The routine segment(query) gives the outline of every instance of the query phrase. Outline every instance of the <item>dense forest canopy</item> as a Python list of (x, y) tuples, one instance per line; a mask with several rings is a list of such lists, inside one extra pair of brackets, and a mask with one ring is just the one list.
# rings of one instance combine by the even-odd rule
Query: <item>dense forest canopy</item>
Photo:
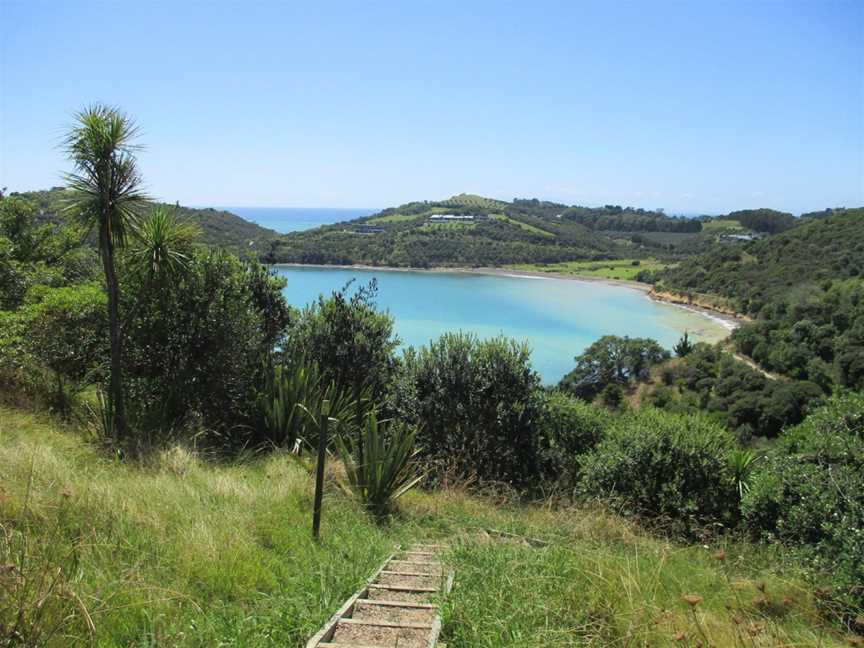
[(732, 212), (727, 215), (728, 219), (737, 221), (743, 226), (757, 232), (775, 234), (792, 228), (798, 223), (797, 219), (791, 214), (770, 209), (751, 209)]
[(758, 315), (766, 304), (778, 297), (793, 298), (807, 295), (826, 281), (860, 278), (864, 275), (864, 208), (833, 211), (820, 219), (810, 219), (787, 231), (757, 241), (713, 245), (706, 253), (682, 260), (677, 266), (668, 269), (658, 279), (663, 287), (677, 290), (717, 295), (734, 300), (743, 312)]

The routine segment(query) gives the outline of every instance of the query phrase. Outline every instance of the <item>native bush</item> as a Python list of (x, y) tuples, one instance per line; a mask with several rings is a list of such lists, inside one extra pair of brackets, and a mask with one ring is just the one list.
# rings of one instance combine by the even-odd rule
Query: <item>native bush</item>
[(30, 393), (31, 402), (42, 401), (62, 415), (70, 414), (75, 392), (89, 378), (96, 378), (107, 349), (107, 322), (105, 314), (105, 296), (100, 284), (87, 283), (72, 287), (52, 288), (45, 286), (34, 287), (28, 295), (28, 301), (16, 311), (3, 313), (0, 317), (3, 332), (0, 336), (0, 356), (3, 366), (3, 381), (10, 392)]
[(537, 445), (536, 432), (542, 413), (542, 398), (539, 375), (531, 368), (528, 346), (504, 337), (482, 340), (466, 333), (448, 333), (425, 347), (407, 350), (404, 356), (402, 374), (394, 389), (391, 405), (397, 414), (420, 428), (418, 439), (424, 458), (438, 466), (438, 477), (446, 469), (460, 476), (476, 476), (483, 480), (523, 485), (535, 479), (537, 474)]
[(424, 479), (414, 462), (418, 452), (415, 448), (416, 429), (401, 422), (378, 420), (374, 412), (368, 414), (355, 439), (349, 434), (337, 433), (335, 437), (336, 446), (342, 459), (351, 488), (364, 504), (377, 518), (382, 519), (391, 512), (395, 501)]
[(797, 426), (784, 433), (773, 450), (755, 469), (749, 490), (742, 500), (742, 513), (748, 527), (763, 538), (806, 547), (805, 553), (817, 569), (833, 575), (841, 587), (841, 598), (859, 606), (864, 605), (864, 592), (859, 587), (864, 581), (864, 433), (864, 395), (849, 394), (835, 397)]
[(394, 353), (400, 341), (393, 331), (394, 323), (392, 316), (376, 309), (377, 284), (374, 279), (367, 285), (361, 287), (349, 295), (350, 283), (327, 297), (320, 295), (318, 301), (304, 308), (289, 334), (288, 346), (302, 351), (307, 360), (318, 365), (325, 380), (358, 393), (364, 388), (369, 388), (376, 399), (382, 398), (395, 370), (396, 362)]
[(126, 286), (124, 290), (125, 343), (124, 364), (130, 403), (141, 429), (166, 430), (196, 419), (207, 429), (224, 431), (240, 427), (248, 431), (256, 420), (258, 387), (263, 383), (273, 341), (279, 337), (272, 322), (279, 321), (283, 330), (287, 323), (287, 308), (281, 295), (282, 282), (272, 275), (262, 291), (260, 272), (223, 251), (199, 249), (192, 253), (184, 269), (155, 285), (150, 284), (146, 274), (132, 271), (125, 273)]
[(737, 486), (727, 458), (734, 445), (733, 437), (723, 428), (701, 415), (680, 416), (653, 409), (644, 409), (620, 416), (593, 450), (582, 458), (580, 487), (583, 494), (592, 497), (612, 497), (622, 500), (634, 513), (657, 516), (699, 524), (721, 522), (728, 525), (736, 521), (738, 505)]
[(605, 430), (612, 422), (612, 417), (607, 411), (559, 391), (553, 391), (545, 396), (537, 433), (537, 447), (540, 475), (544, 482), (570, 490), (576, 486), (579, 476), (579, 456), (591, 450), (601, 439)]

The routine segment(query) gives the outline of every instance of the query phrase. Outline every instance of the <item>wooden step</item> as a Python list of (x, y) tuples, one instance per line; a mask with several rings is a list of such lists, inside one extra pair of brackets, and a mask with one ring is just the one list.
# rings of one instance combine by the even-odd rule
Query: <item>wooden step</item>
[(380, 647), (392, 647), (397, 645), (406, 648), (426, 648), (434, 631), (433, 625), (427, 624), (413, 624), (421, 627), (413, 627), (391, 624), (350, 623), (348, 618), (337, 623), (331, 642), (337, 645), (346, 644), (376, 645)]
[(394, 559), (387, 564), (385, 568), (388, 568), (395, 563), (402, 564), (407, 568), (424, 567), (435, 567), (440, 568), (442, 567), (441, 563), (437, 562), (429, 561), (413, 561)]
[(437, 610), (430, 607), (417, 607), (401, 605), (394, 605), (380, 606), (374, 601), (370, 603), (355, 602), (353, 613), (350, 618), (352, 619), (368, 621), (368, 620), (383, 621), (401, 624), (412, 623), (430, 623), (434, 621)]
[(417, 603), (405, 601), (397, 601), (382, 599), (375, 600), (371, 599), (359, 599), (354, 603), (359, 604), (399, 607), (434, 610), (438, 607), (433, 604)]
[(368, 585), (369, 589), (374, 589), (407, 592), (414, 592), (433, 593), (438, 591), (438, 589), (433, 587), (411, 586), (404, 586), (373, 583)]
[(401, 628), (418, 630), (431, 629), (432, 623), (403, 623), (386, 621), (346, 618), (340, 620), (337, 625), (356, 625), (382, 627), (401, 629)]
[(366, 598), (372, 600), (384, 600), (399, 601), (417, 603), (425, 603), (432, 595), (426, 592), (404, 591), (397, 591), (382, 589), (373, 589), (367, 590)]
[(324, 642), (317, 644), (319, 648), (382, 648), (382, 645), (355, 644), (357, 643), (341, 643)]
[(378, 574), (382, 575), (399, 576), (422, 577), (438, 577), (441, 575), (429, 572), (399, 571), (383, 570)]

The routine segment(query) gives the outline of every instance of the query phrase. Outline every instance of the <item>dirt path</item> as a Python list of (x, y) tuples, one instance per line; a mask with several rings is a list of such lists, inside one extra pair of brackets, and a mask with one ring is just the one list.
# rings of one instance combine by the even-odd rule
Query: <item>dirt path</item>
[(739, 361), (745, 364), (756, 371), (760, 373), (767, 378), (771, 380), (780, 380), (783, 378), (776, 374), (772, 374), (763, 368), (751, 359), (734, 351), (729, 352)]
[(448, 573), (438, 558), (439, 553), (445, 548), (441, 545), (420, 544), (396, 553), (387, 560), (367, 584), (351, 597), (317, 634), (306, 643), (306, 648), (432, 648), (437, 645), (441, 624), (437, 605), (431, 602), (437, 594), (447, 594), (452, 586), (452, 573)]

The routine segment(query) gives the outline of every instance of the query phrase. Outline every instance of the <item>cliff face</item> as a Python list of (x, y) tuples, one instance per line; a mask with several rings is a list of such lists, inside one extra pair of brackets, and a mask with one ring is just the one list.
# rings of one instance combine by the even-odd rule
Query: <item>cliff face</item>
[(654, 286), (648, 294), (653, 299), (670, 303), (684, 305), (707, 310), (746, 321), (750, 319), (735, 308), (731, 301), (720, 297), (699, 293), (684, 292), (658, 288)]

